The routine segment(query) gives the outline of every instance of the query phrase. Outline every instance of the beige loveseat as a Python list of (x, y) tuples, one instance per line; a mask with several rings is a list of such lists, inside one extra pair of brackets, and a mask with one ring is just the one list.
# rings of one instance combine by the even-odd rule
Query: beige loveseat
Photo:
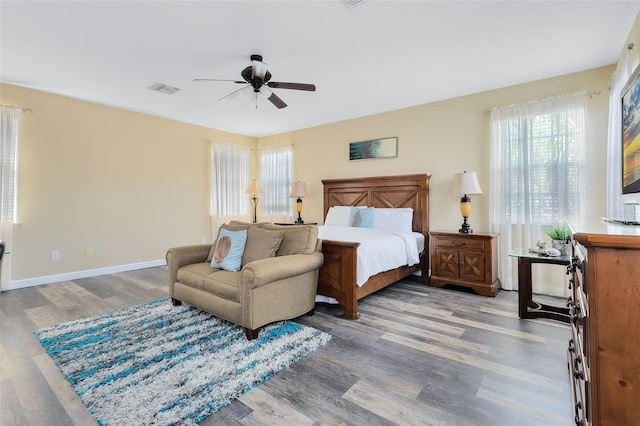
[[(211, 259), (214, 255), (216, 243), (169, 248), (166, 257), (169, 276), (169, 290), (174, 306), (184, 302), (244, 327), (248, 340), (256, 338), (260, 327), (272, 322), (295, 318), (306, 313), (313, 315), (319, 270), (323, 263), (317, 225), (280, 226), (268, 223), (250, 224), (232, 222), (220, 228), (228, 230), (248, 230), (241, 269), (235, 272), (210, 267)], [(282, 236), (278, 245), (276, 235)]]

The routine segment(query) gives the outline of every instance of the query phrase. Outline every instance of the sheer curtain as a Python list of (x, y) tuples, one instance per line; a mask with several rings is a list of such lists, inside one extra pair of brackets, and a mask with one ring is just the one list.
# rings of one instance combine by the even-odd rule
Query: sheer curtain
[(623, 218), (622, 181), (621, 120), (621, 91), (631, 75), (640, 62), (640, 54), (632, 55), (632, 49), (627, 49), (620, 59), (611, 80), (609, 107), (609, 117), (607, 155), (607, 217), (614, 218)]
[[(578, 224), (583, 197), (583, 163), (586, 132), (586, 93), (576, 93), (528, 103), (495, 108), (491, 112), (490, 211), (490, 225), (492, 232), (500, 232), (499, 271), (502, 287), (509, 290), (517, 289), (517, 261), (508, 255), (513, 249), (535, 247), (537, 240), (545, 241), (550, 247), (550, 240), (544, 232), (555, 222)], [(560, 296), (567, 295), (567, 285), (563, 268), (543, 267), (534, 269), (534, 278), (539, 277), (534, 284), (534, 292)]]
[(18, 145), (20, 129), (21, 109), (2, 106), (0, 112), (0, 219), (0, 240), (4, 240), (6, 249), (2, 262), (2, 267), (0, 279), (0, 290), (6, 290), (10, 287), (11, 271), (12, 231), (17, 218), (17, 169)]
[(251, 221), (249, 196), (246, 192), (250, 178), (250, 149), (246, 147), (226, 144), (212, 144), (211, 151), (211, 221), (213, 233), (213, 239), (215, 239), (219, 225), (233, 219), (247, 221)]
[(261, 211), (263, 220), (274, 222), (293, 222), (292, 202), (289, 196), (292, 179), (292, 145), (283, 145), (285, 146), (270, 147), (261, 149), (260, 154), (260, 180), (263, 190), (261, 205)]

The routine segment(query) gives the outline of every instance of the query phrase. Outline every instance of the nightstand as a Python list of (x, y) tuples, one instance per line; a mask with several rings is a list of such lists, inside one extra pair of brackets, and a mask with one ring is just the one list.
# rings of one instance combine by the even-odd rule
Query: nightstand
[(468, 234), (456, 232), (430, 232), (431, 275), (429, 284), (434, 287), (441, 287), (450, 284), (472, 288), (477, 294), (494, 297), (500, 289), (500, 282), (498, 278), (498, 261), (497, 244), (498, 234), (492, 233), (472, 233)]

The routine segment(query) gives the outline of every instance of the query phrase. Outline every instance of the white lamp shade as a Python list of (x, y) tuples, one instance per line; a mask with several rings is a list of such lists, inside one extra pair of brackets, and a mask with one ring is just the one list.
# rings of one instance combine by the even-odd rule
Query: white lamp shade
[(261, 193), (262, 191), (260, 186), (256, 179), (252, 180), (247, 188), (246, 193), (252, 194)]
[(456, 174), (454, 177), (454, 181), (451, 195), (460, 196), (478, 194), (482, 194), (483, 192), (479, 184), (476, 172), (468, 172), (464, 171), (466, 172)]
[(290, 198), (303, 198), (307, 196), (306, 184), (303, 182), (297, 181), (292, 183), (291, 188), (290, 194)]

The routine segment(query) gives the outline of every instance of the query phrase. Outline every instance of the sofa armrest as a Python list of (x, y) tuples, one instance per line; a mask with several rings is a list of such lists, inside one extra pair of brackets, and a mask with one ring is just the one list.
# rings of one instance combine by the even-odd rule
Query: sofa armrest
[(170, 248), (166, 254), (166, 260), (169, 272), (169, 281), (170, 289), (173, 290), (173, 285), (177, 280), (177, 273), (178, 269), (186, 265), (205, 262), (207, 259), (212, 244), (201, 244), (199, 245), (193, 245)]
[(322, 266), (324, 258), (322, 252), (315, 252), (310, 254), (301, 254), (278, 256), (259, 260), (246, 264), (242, 270), (242, 281), (243, 285), (249, 285), (250, 288), (256, 288), (274, 281), (303, 274), (318, 269)]

